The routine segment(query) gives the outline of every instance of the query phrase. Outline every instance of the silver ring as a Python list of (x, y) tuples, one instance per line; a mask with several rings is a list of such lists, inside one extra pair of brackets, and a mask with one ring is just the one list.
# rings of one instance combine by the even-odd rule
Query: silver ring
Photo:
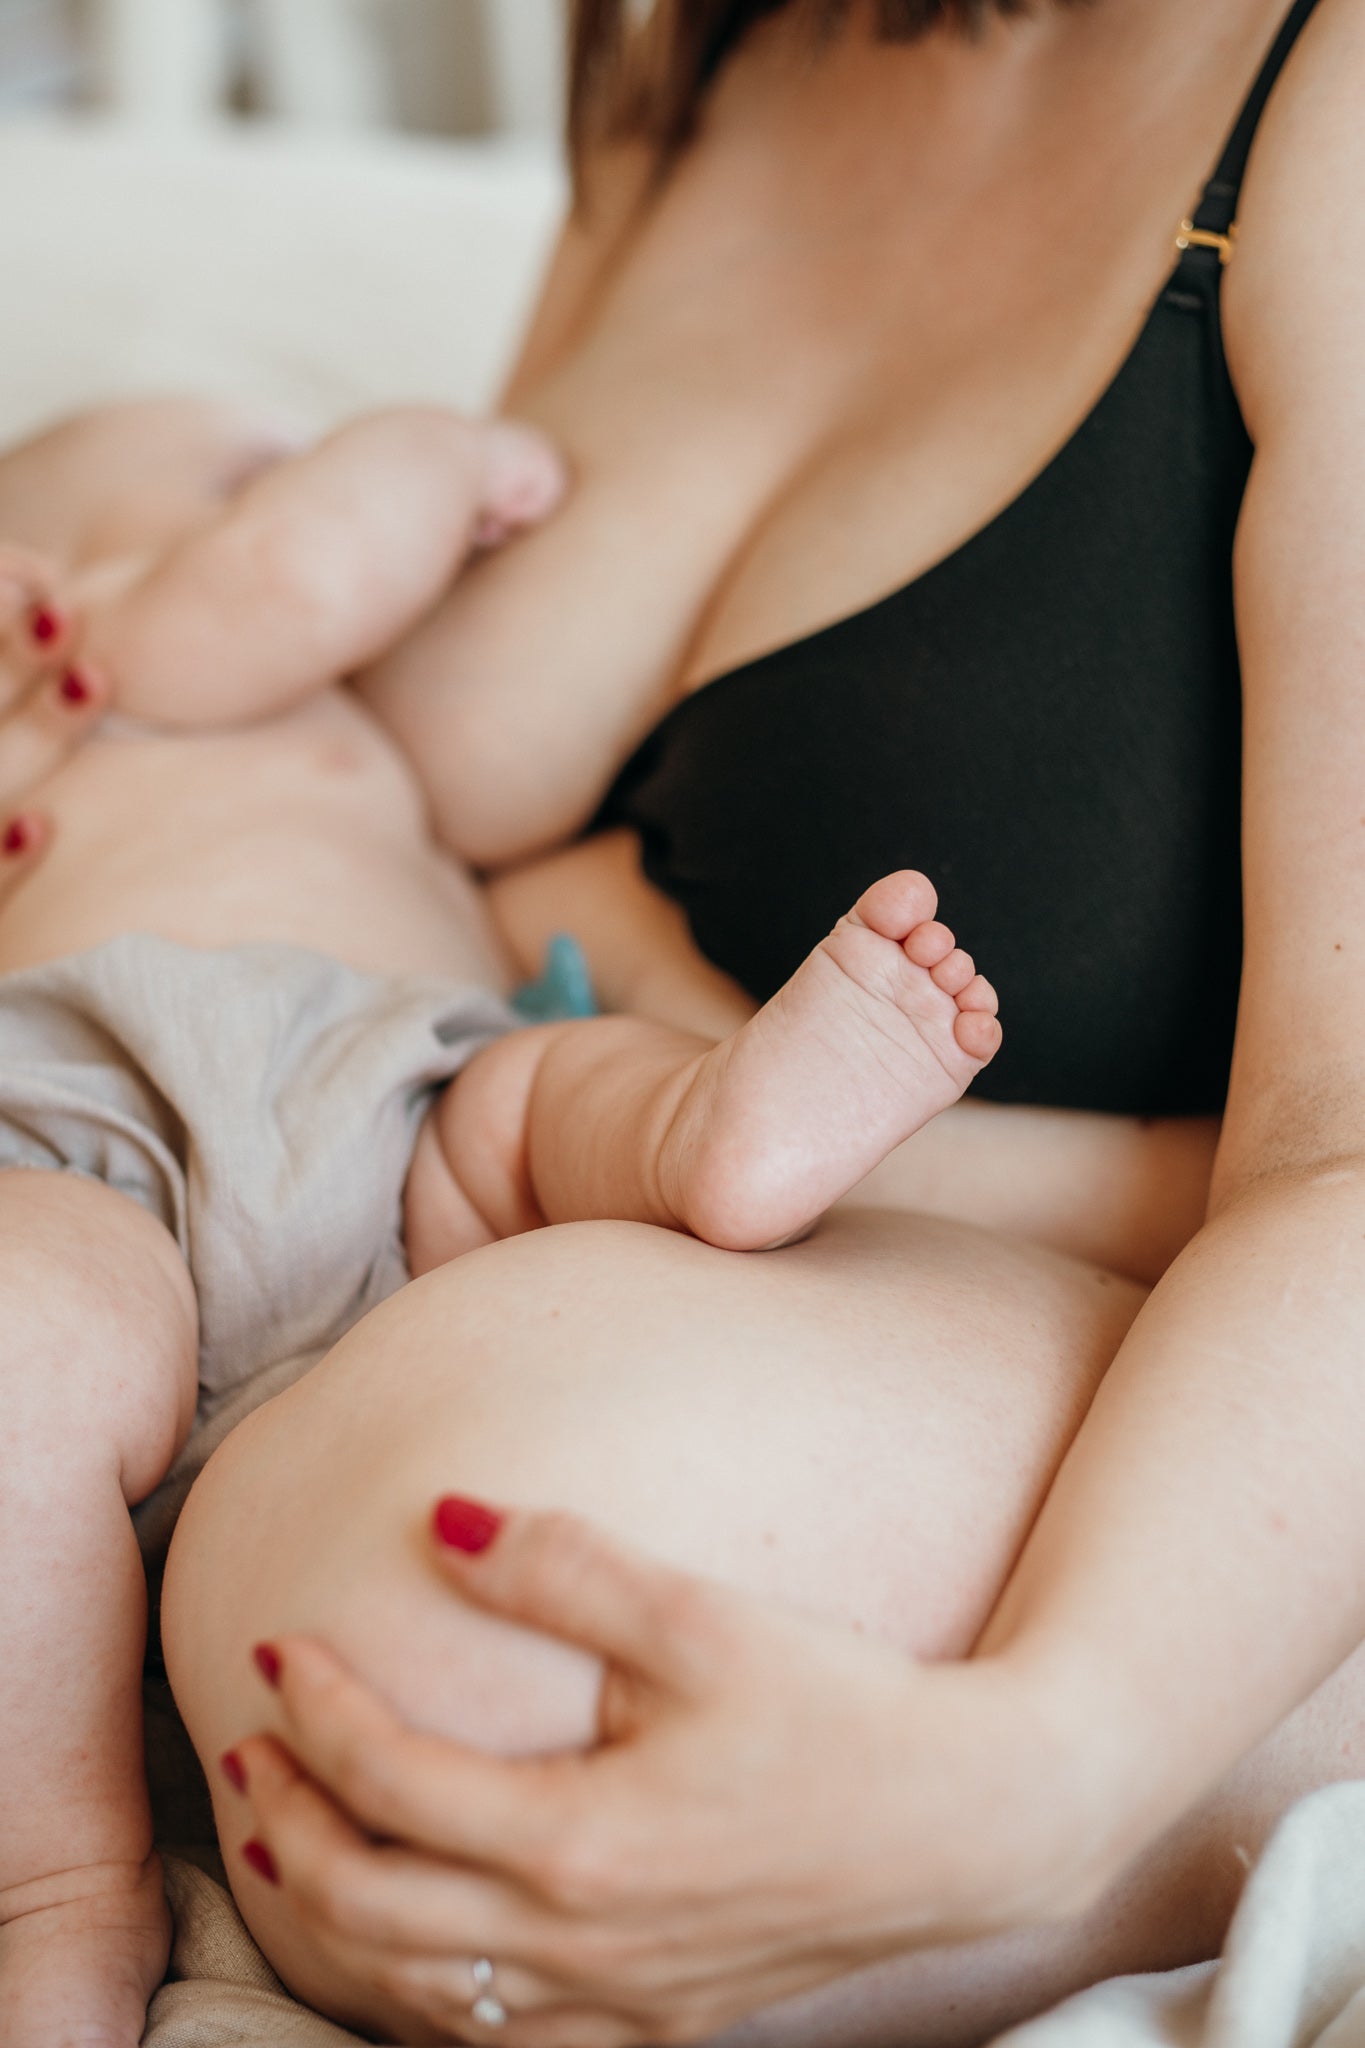
[(508, 2022), (508, 2012), (493, 1990), (494, 1968), (491, 1958), (481, 1957), (472, 1962), (471, 1971), (477, 1995), (471, 2007), (471, 2016), (478, 2024), (493, 2030), (502, 2029)]

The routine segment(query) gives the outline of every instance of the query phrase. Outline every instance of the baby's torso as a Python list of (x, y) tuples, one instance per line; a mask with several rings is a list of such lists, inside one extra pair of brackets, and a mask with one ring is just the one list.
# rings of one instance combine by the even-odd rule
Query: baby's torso
[(164, 732), (121, 726), (115, 719), (34, 796), (57, 825), (52, 849), (39, 870), (0, 915), (0, 975), (77, 953), (129, 932), (146, 932), (190, 946), (217, 948), (262, 942), (303, 945), (359, 968), (386, 974), (437, 974), (499, 990), (508, 986), (508, 964), (477, 889), (458, 864), (434, 846), (413, 772), (377, 724), (345, 690), (334, 686), (293, 713), (234, 731)]

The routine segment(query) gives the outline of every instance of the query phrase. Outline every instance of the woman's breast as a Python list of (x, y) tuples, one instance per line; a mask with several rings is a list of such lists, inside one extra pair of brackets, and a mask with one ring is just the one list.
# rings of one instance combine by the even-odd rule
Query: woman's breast
[(296, 712), (235, 731), (165, 732), (109, 724), (34, 797), (56, 823), (52, 851), (0, 916), (0, 973), (76, 952), (130, 930), (152, 931), (185, 944), (216, 946), (265, 941), (306, 945), (376, 972), (437, 972), (502, 986), (507, 964), (477, 890), (456, 863), (438, 852), (427, 830), (423, 801), (411, 770), (375, 721), (341, 690), (330, 690)]
[(1227, 1089), (1241, 972), (1240, 679), (1233, 605), (1232, 549), (1251, 450), (1229, 394), (1185, 405), (1179, 438), (1153, 431), (1207, 376), (1207, 331), (1201, 317), (1164, 306), (1101, 405), (1032, 486), (964, 547), (881, 602), (747, 664), (682, 701), (649, 737), (620, 777), (602, 815), (641, 834), (648, 876), (684, 910), (702, 953), (760, 1001), (782, 984), (825, 930), (880, 873), (921, 868), (939, 888), (942, 915), (999, 990), (1005, 1046), (973, 1090), (990, 1100), (1129, 1116), (1219, 1115)]

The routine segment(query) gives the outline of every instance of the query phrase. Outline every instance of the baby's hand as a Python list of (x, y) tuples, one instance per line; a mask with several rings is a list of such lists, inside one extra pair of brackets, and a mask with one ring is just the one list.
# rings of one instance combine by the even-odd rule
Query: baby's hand
[(91, 731), (104, 705), (106, 693), (97, 672), (77, 657), (78, 629), (69, 607), (62, 601), (55, 572), (41, 557), (0, 542), (0, 904), (30, 874), (50, 843), (52, 827), (47, 813), (29, 800)]

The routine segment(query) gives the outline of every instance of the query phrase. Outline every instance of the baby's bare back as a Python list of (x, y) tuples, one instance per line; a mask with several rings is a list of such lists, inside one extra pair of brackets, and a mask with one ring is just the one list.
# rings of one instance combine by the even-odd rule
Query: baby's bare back
[(344, 688), (332, 685), (293, 711), (232, 730), (164, 731), (130, 727), (115, 719), (36, 794), (57, 828), (46, 861), (0, 912), (0, 974), (62, 957), (128, 932), (149, 932), (186, 944), (214, 948), (264, 940), (300, 944), (378, 973), (440, 973), (504, 991), (508, 964), (479, 891), (460, 865), (434, 845), (414, 773), (378, 724)]

